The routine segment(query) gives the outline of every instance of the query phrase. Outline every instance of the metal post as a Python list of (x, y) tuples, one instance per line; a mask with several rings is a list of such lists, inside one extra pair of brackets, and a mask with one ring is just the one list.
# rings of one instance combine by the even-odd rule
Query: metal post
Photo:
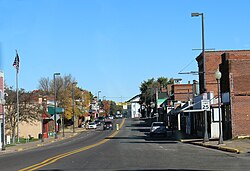
[(72, 110), (73, 118), (72, 117), (73, 124), (73, 133), (75, 133), (75, 130), (74, 126), (75, 120), (74, 107), (74, 84), (75, 84), (73, 81), (72, 86)]
[(156, 103), (155, 101), (156, 106), (157, 118), (157, 123), (159, 121), (159, 117), (158, 106), (157, 102), (158, 100), (158, 90), (157, 86), (155, 90), (156, 96)]
[(64, 118), (65, 116), (65, 111), (64, 109), (62, 120), (62, 122), (63, 126), (62, 124), (63, 133), (63, 137), (65, 137), (64, 129), (65, 125), (64, 126), (65, 122)]
[[(204, 90), (202, 91), (206, 92), (206, 66), (205, 51), (205, 47), (204, 32), (204, 17), (203, 13), (199, 14), (202, 16), (202, 46), (203, 62), (203, 71), (204, 87), (203, 85)], [(208, 142), (209, 141), (208, 134), (208, 130), (207, 132), (208, 127), (207, 118), (207, 110), (205, 110), (205, 129), (204, 138), (204, 142)]]
[(203, 61), (203, 72), (204, 86), (204, 90), (206, 93), (206, 67), (205, 63), (206, 65), (205, 52), (205, 47), (204, 32), (204, 17), (203, 13), (199, 14), (202, 16), (202, 47)]
[[(203, 90), (201, 90), (204, 94), (207, 90), (206, 89), (206, 65), (205, 50), (204, 29), (204, 17), (203, 13), (192, 13), (191, 15), (192, 17), (196, 17), (201, 16), (202, 18), (202, 48), (203, 64)], [(205, 109), (204, 113), (205, 121), (204, 139), (203, 142), (207, 142), (209, 141), (207, 129), (207, 112)]]
[(219, 113), (218, 111), (219, 115), (219, 139), (218, 144), (223, 144), (223, 134), (221, 122), (221, 111), (220, 113), (221, 109), (220, 104), (221, 106), (220, 99), (220, 80), (219, 79), (215, 79), (217, 80), (218, 92), (218, 107)]
[[(17, 102), (17, 142), (20, 143), (19, 134), (19, 94), (18, 90), (19, 92), (18, 83), (18, 70), (16, 70), (16, 92), (17, 98), (16, 96)], [(15, 143), (15, 136), (13, 141), (12, 139), (13, 143)]]
[(44, 132), (43, 123), (43, 106), (41, 106), (42, 111), (41, 112), (41, 133), (42, 131), (41, 136), (41, 142), (44, 142), (44, 137), (43, 136)]
[(2, 123), (1, 127), (2, 135), (1, 140), (2, 138), (2, 151), (5, 150), (5, 115), (4, 111), (5, 97), (4, 92), (3, 94), (3, 98), (1, 99), (2, 103), (2, 115), (3, 119), (2, 117)]
[(57, 139), (57, 135), (56, 122), (56, 107), (57, 109), (56, 100), (56, 82), (55, 77), (56, 75), (60, 75), (60, 73), (54, 73), (53, 77), (54, 85), (54, 129), (55, 139)]
[(72, 109), (73, 119), (72, 117), (73, 125), (73, 133), (75, 133), (75, 119), (74, 106), (74, 100), (75, 102), (74, 97), (74, 85), (78, 84), (76, 83), (78, 82), (73, 82), (72, 85)]

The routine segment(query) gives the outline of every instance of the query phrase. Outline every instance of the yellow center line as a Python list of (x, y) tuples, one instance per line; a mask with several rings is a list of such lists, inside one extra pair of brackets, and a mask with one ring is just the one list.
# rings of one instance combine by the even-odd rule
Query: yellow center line
[[(61, 154), (55, 156), (47, 159), (41, 162), (30, 166), (22, 169), (18, 171), (31, 171), (36, 170), (43, 167), (56, 162), (57, 161), (68, 156), (90, 149), (103, 144), (110, 140), (112, 138), (116, 136), (119, 132), (120, 131), (116, 131), (108, 137), (108, 138), (101, 141), (95, 144), (94, 144), (84, 147), (68, 152)], [(121, 123), (120, 128), (122, 127), (125, 121), (125, 119), (123, 119)]]

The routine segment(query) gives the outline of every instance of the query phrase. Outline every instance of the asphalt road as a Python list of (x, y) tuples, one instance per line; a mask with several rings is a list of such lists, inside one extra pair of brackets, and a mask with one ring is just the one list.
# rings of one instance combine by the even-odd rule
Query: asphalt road
[(218, 151), (175, 141), (173, 137), (165, 138), (161, 137), (149, 138), (148, 135), (149, 127), (144, 126), (142, 121), (127, 119), (119, 132), (115, 131), (109, 131), (95, 130), (82, 133), (74, 138), (52, 144), (49, 146), (41, 147), (37, 149), (0, 156), (0, 170), (33, 170), (52, 170), (56, 171), (65, 170), (142, 170), (166, 170), (175, 171), (180, 170), (184, 171), (191, 170), (250, 170), (250, 156), (245, 156)]

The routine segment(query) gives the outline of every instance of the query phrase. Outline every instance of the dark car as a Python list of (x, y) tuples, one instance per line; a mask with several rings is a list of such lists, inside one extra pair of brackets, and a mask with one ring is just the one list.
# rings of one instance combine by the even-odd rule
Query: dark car
[(162, 135), (167, 136), (167, 131), (166, 124), (163, 122), (153, 122), (151, 126), (150, 133), (151, 138), (153, 135)]
[(113, 130), (113, 123), (110, 121), (105, 121), (103, 125), (103, 130), (109, 130), (109, 129)]
[(101, 121), (99, 120), (95, 120), (96, 125), (99, 126), (101, 125)]

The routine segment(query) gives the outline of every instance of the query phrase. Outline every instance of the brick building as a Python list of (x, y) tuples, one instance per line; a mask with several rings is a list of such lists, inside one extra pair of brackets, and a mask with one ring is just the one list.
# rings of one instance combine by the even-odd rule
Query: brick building
[[(233, 137), (244, 136), (250, 135), (250, 117), (247, 112), (248, 112), (250, 108), (248, 104), (250, 104), (250, 87), (248, 86), (250, 82), (250, 63), (250, 50), (226, 50), (224, 51), (211, 51), (205, 52), (206, 72), (205, 70), (206, 80), (206, 91), (214, 93), (216, 100), (218, 92), (217, 83), (214, 74), (217, 68), (219, 67), (222, 74), (221, 83), (222, 107), (222, 118), (223, 130), (224, 138), (228, 139)], [(198, 64), (199, 78), (199, 87), (202, 94), (204, 91), (203, 62), (202, 53), (196, 59)], [(218, 108), (218, 104), (213, 106), (213, 108)]]
[[(219, 66), (221, 63), (222, 54), (226, 53), (230, 53), (235, 55), (233, 56), (245, 56), (250, 55), (250, 50), (224, 50), (219, 51), (206, 51), (205, 54), (205, 65), (206, 69), (205, 73), (206, 79), (206, 91), (209, 92), (214, 92), (214, 94), (218, 94), (217, 89), (216, 83), (217, 84), (214, 74)], [(198, 64), (199, 80), (199, 88), (202, 94), (204, 91), (204, 85), (203, 66), (203, 61), (202, 52), (197, 58), (196, 56), (196, 60)], [(234, 58), (237, 59), (237, 57)]]
[(171, 96), (172, 94), (171, 99), (175, 101), (180, 101), (185, 102), (190, 100), (191, 98), (192, 100), (193, 92), (193, 85), (191, 84), (173, 84), (171, 88), (172, 91)]
[(222, 100), (223, 104), (222, 110), (223, 116), (223, 123), (224, 137), (229, 138), (243, 136), (250, 136), (250, 113), (249, 115), (250, 107), (250, 86), (249, 88), (250, 82), (250, 51), (244, 51), (240, 54), (238, 50), (237, 52), (230, 52), (222, 54), (222, 62), (220, 65), (220, 71), (222, 72), (221, 85)]

